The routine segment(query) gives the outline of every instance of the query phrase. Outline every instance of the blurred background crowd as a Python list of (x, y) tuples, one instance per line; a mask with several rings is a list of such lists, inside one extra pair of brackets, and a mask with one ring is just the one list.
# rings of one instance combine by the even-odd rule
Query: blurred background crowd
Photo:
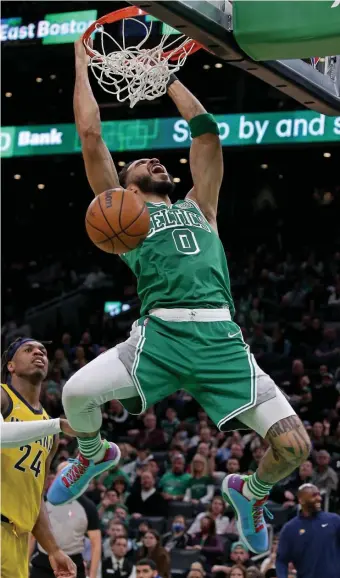
[[(338, 165), (339, 143), (328, 145), (224, 149), (225, 172), (218, 217), (221, 238), (227, 252), (236, 311), (236, 320), (260, 367), (267, 371), (287, 396), (309, 432), (313, 447), (309, 460), (271, 492), (270, 551), (264, 556), (254, 556), (243, 544), (237, 532), (234, 515), (221, 498), (220, 485), (225, 474), (254, 472), (267, 446), (253, 431), (220, 433), (194, 399), (183, 390), (139, 416), (131, 416), (116, 400), (103, 407), (103, 436), (119, 444), (122, 456), (120, 465), (92, 483), (85, 497), (60, 509), (49, 508), (52, 525), (62, 547), (76, 559), (85, 576), (124, 578), (187, 576), (191, 578), (274, 578), (279, 531), (298, 511), (297, 490), (302, 483), (313, 482), (320, 490), (324, 510), (339, 512), (340, 436), (340, 185)], [(2, 172), (4, 231), (2, 270), (3, 285), (1, 338), (3, 348), (21, 334), (49, 342), (50, 372), (43, 386), (42, 404), (52, 418), (62, 415), (61, 393), (69, 376), (106, 350), (127, 338), (132, 323), (140, 314), (135, 279), (119, 259), (100, 252), (88, 241), (82, 221), (91, 198), (80, 155), (5, 159)], [(20, 58), (21, 46), (3, 48), (3, 64), (6, 74), (2, 90), (2, 110), (6, 125), (72, 122), (73, 46), (41, 47), (32, 42), (26, 48), (31, 57)], [(278, 92), (230, 67), (214, 68), (215, 58), (198, 53), (180, 77), (212, 113), (293, 110), (297, 105)], [(168, 97), (137, 106), (133, 113), (94, 87), (104, 121), (137, 116), (147, 118), (176, 115)], [(158, 157), (178, 180), (177, 196), (182, 197), (190, 187), (188, 151), (143, 152)], [(46, 2), (6, 2), (4, 17), (23, 14), (33, 19), (42, 16)], [(76, 441), (62, 436), (48, 485), (62, 463), (76, 455)], [(35, 578), (51, 576), (46, 555), (32, 542), (31, 576)], [(69, 2), (68, 11), (92, 9), (92, 2)], [(121, 166), (137, 155), (123, 151), (112, 156)], [(47, 12), (60, 12), (60, 4), (50, 1)], [(112, 10), (112, 3), (102, 2), (101, 15)], [(288, 577), (296, 576), (293, 566)]]

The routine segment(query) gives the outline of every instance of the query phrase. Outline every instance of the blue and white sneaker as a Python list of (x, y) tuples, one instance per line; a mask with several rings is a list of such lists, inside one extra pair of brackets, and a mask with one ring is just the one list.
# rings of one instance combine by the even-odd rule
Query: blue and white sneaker
[(249, 549), (255, 553), (263, 553), (267, 551), (269, 547), (268, 532), (264, 516), (264, 511), (270, 519), (274, 518), (265, 505), (269, 497), (267, 496), (261, 500), (248, 500), (242, 493), (242, 489), (249, 476), (241, 476), (237, 474), (231, 474), (224, 479), (222, 485), (222, 496), (234, 510), (236, 515), (236, 524), (240, 538)]
[(104, 443), (107, 448), (103, 460), (97, 463), (84, 457), (80, 452), (76, 459), (69, 460), (68, 465), (63, 468), (50, 487), (47, 493), (47, 500), (53, 505), (61, 505), (66, 504), (74, 500), (85, 492), (93, 478), (114, 467), (119, 463), (121, 454), (119, 448), (116, 444), (104, 440)]

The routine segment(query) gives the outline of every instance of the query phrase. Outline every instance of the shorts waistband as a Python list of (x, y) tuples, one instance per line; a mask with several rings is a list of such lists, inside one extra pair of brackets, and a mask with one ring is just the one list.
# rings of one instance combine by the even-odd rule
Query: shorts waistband
[(171, 309), (163, 308), (151, 309), (149, 314), (166, 321), (173, 322), (203, 322), (226, 321), (231, 321), (231, 315), (228, 308), (214, 309), (191, 309), (177, 308)]

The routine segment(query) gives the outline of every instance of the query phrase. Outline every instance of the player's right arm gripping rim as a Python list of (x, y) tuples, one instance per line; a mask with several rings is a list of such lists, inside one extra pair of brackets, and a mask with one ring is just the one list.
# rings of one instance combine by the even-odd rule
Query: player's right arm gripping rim
[(84, 160), (86, 173), (89, 183), (93, 191), (96, 196), (107, 190), (114, 188), (119, 187), (119, 182), (117, 173), (110, 153), (102, 137), (101, 130), (101, 121), (99, 108), (92, 91), (88, 75), (88, 62), (89, 58), (86, 53), (82, 40), (78, 40), (75, 44), (75, 60), (76, 76), (74, 94), (74, 113), (77, 130), (81, 141), (83, 158)]

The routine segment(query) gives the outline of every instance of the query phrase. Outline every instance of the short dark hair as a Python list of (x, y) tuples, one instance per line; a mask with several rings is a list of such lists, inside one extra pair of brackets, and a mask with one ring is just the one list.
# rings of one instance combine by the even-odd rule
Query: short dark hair
[(149, 566), (152, 570), (157, 571), (157, 567), (154, 561), (150, 559), (144, 558), (137, 561), (136, 566)]
[(124, 165), (124, 166), (121, 170), (118, 175), (120, 185), (124, 188), (126, 187), (127, 181), (127, 173), (129, 168), (132, 164), (135, 161), (132, 161), (128, 163)]
[(124, 536), (119, 536), (115, 537), (112, 537), (109, 544), (114, 545), (117, 541), (118, 540), (122, 539), (126, 541), (127, 544), (128, 542), (128, 538)]

